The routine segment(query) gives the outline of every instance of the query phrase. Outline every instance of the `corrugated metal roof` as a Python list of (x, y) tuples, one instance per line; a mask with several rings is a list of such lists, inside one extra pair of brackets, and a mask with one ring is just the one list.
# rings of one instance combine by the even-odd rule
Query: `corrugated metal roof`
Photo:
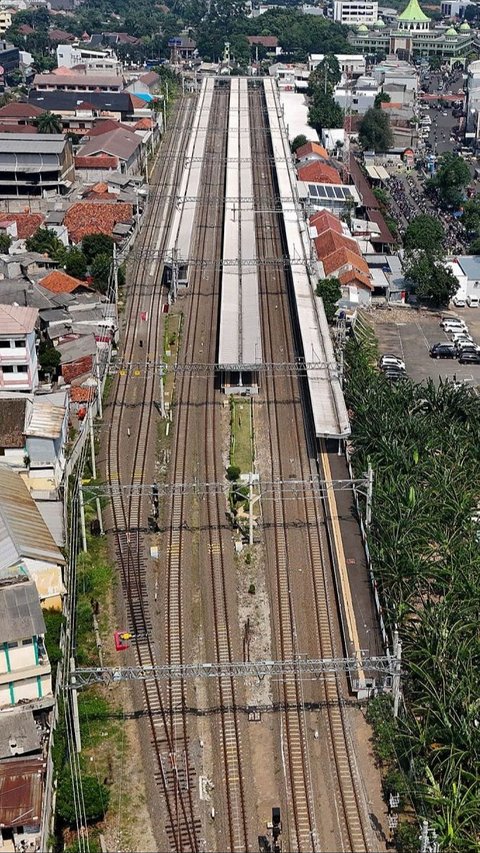
[(33, 436), (56, 439), (61, 435), (65, 414), (65, 408), (53, 405), (50, 403), (41, 401), (36, 397), (30, 411), (31, 413), (25, 431), (26, 436)]
[(41, 757), (19, 758), (0, 762), (0, 825), (7, 828), (18, 826), (38, 825), (41, 819), (42, 807), (43, 781), (45, 765)]
[(65, 561), (20, 475), (11, 470), (8, 466), (0, 465), (0, 569), (13, 565), (21, 559), (26, 558), (63, 563)]
[(33, 580), (21, 578), (18, 582), (4, 581), (0, 584), (0, 643), (9, 642), (30, 638), (36, 635), (43, 635), (46, 629), (37, 588)]
[(0, 134), (0, 153), (27, 154), (31, 154), (37, 156), (41, 154), (50, 154), (57, 155), (63, 152), (67, 139), (61, 134)]

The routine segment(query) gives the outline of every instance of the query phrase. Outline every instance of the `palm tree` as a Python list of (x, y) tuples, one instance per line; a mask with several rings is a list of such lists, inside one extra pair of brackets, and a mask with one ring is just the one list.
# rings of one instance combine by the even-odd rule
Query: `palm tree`
[(39, 116), (36, 121), (39, 132), (45, 134), (61, 134), (63, 129), (61, 116), (48, 111)]

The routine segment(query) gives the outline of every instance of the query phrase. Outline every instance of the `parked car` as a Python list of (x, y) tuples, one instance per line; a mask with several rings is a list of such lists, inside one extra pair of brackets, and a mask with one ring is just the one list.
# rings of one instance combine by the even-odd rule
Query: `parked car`
[(461, 351), (458, 357), (459, 364), (480, 364), (480, 351), (473, 351), (470, 349), (466, 349)]
[(405, 380), (408, 378), (406, 372), (402, 370), (390, 367), (383, 371), (383, 375), (387, 380), (395, 382)]
[(439, 342), (430, 347), (429, 354), (431, 358), (441, 359), (442, 358), (452, 359), (456, 357), (457, 353), (455, 346), (452, 344)]
[(473, 343), (473, 339), (470, 334), (463, 330), (459, 331), (450, 331), (449, 334), (453, 343), (457, 343), (457, 341), (464, 340), (469, 340)]
[(383, 354), (379, 361), (379, 366), (381, 370), (387, 369), (390, 367), (397, 367), (401, 369), (401, 370), (405, 370), (405, 364), (403, 360), (399, 357), (395, 355), (391, 354)]
[(466, 305), (466, 301), (465, 297), (458, 295), (457, 295), (453, 297), (452, 302), (456, 307), (460, 308), (464, 308)]
[(470, 338), (464, 338), (466, 339), (461, 339), (455, 342), (454, 344), (458, 351), (459, 350), (460, 350), (472, 348), (475, 346), (474, 341)]
[(444, 331), (447, 333), (463, 331), (468, 333), (468, 328), (466, 324), (462, 321), (456, 322), (448, 321), (444, 321), (441, 325)]
[(466, 303), (469, 308), (478, 308), (480, 305), (480, 296), (476, 295), (469, 295), (466, 299)]

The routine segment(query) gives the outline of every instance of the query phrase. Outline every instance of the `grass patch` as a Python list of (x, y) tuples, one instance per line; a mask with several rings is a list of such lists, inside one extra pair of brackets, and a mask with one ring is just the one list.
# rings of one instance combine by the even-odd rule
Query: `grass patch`
[(242, 474), (246, 474), (253, 470), (254, 462), (254, 441), (253, 418), (253, 406), (252, 401), (244, 398), (238, 398), (230, 397), (230, 410), (231, 414), (230, 421), (231, 430), (230, 461), (231, 466), (239, 468)]

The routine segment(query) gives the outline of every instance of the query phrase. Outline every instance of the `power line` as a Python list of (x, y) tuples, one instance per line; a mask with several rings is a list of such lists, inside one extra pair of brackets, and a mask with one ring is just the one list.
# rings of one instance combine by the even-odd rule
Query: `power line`
[(100, 683), (108, 685), (114, 682), (136, 680), (184, 680), (198, 678), (220, 678), (224, 679), (254, 677), (262, 680), (267, 677), (282, 677), (291, 676), (300, 677), (311, 676), (318, 677), (323, 675), (345, 673), (374, 672), (386, 677), (393, 677), (398, 672), (399, 660), (392, 656), (369, 656), (365, 653), (346, 658), (316, 659), (298, 657), (291, 660), (275, 661), (269, 660), (221, 662), (216, 663), (164, 664), (152, 666), (135, 666), (84, 668), (76, 669), (69, 686), (74, 690)]

